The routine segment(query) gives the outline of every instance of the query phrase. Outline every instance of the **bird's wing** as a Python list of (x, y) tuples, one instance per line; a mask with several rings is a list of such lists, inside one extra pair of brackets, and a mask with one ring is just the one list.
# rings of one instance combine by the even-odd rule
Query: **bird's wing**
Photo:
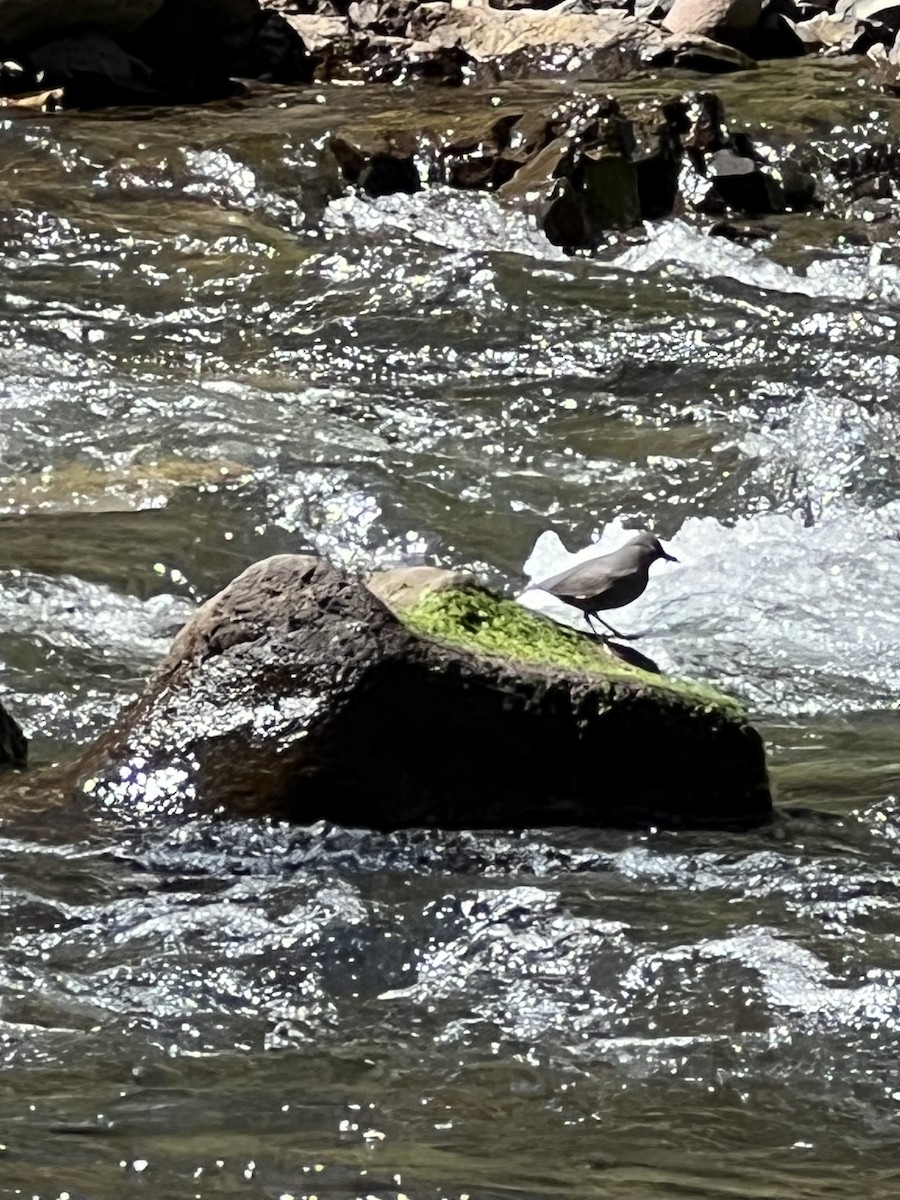
[(565, 594), (579, 599), (602, 596), (621, 579), (634, 576), (635, 563), (628, 563), (617, 566), (613, 564), (608, 565), (603, 560), (606, 556), (600, 558), (589, 560), (536, 584), (537, 588), (560, 595)]

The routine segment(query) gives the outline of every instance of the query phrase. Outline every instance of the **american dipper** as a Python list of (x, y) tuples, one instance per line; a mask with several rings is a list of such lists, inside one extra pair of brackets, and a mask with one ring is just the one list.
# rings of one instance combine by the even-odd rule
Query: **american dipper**
[(617, 638), (632, 640), (639, 635), (623, 635), (597, 615), (598, 611), (622, 607), (637, 599), (647, 587), (649, 566), (659, 558), (672, 562), (679, 561), (663, 549), (658, 539), (648, 531), (642, 531), (616, 551), (587, 561), (531, 586), (549, 593), (582, 611), (591, 631), (595, 633), (591, 620), (592, 615)]

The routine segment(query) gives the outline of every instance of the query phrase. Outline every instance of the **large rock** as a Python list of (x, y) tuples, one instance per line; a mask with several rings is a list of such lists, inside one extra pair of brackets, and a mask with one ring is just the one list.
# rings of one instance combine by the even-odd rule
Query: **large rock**
[(571, 13), (565, 3), (547, 11), (531, 8), (514, 11), (493, 8), (481, 3), (427, 3), (419, 6), (409, 28), (409, 35), (445, 48), (459, 46), (475, 61), (485, 61), (523, 54), (547, 53), (555, 56), (558, 70), (563, 69), (560, 53), (588, 62), (599, 54), (625, 50), (636, 58), (640, 54), (648, 55), (661, 48), (664, 39), (653, 26), (616, 9), (603, 9), (590, 13)]
[(676, 0), (663, 21), (665, 28), (676, 34), (696, 34), (731, 43), (738, 43), (746, 38), (756, 26), (762, 10), (762, 0)]
[(378, 136), (371, 145), (364, 150), (340, 136), (329, 139), (329, 148), (346, 180), (372, 196), (386, 195), (400, 193), (413, 194), (422, 188), (416, 160), (418, 145), (417, 139), (409, 133), (402, 133), (395, 136)]
[[(233, 74), (255, 76), (266, 70), (252, 65), (254, 57), (263, 58), (264, 54), (259, 45), (259, 34), (270, 25), (282, 29), (284, 37), (303, 49), (299, 38), (282, 19), (273, 14), (263, 15), (257, 0), (167, 0), (153, 16), (133, 33), (128, 47), (151, 64), (158, 72), (180, 79), (223, 77)], [(285, 53), (282, 45), (276, 50), (279, 58)]]
[(44, 42), (32, 50), (26, 60), (36, 77), (60, 89), (68, 107), (94, 107), (120, 103), (162, 103), (166, 97), (165, 89), (145, 62), (126, 52), (119, 43), (106, 32), (96, 28), (75, 31)]
[(767, 820), (771, 810), (762, 742), (735, 704), (708, 689), (679, 684), (625, 664), (590, 637), (574, 634), (448, 574), (424, 569), (382, 573), (367, 586), (322, 560), (290, 555), (257, 562), (203, 607), (177, 637), (160, 671), (113, 731), (83, 756), (72, 781), (78, 794), (138, 817), (199, 812), (273, 817), (306, 823), (321, 819), (380, 829), (427, 826), (491, 828), (649, 822), (671, 825), (749, 826)]
[[(510, 0), (350, 0), (260, 0), (283, 15), (310, 46), (323, 51), (321, 78), (345, 75), (395, 83), (417, 76), (439, 83), (479, 82), (491, 86), (502, 80), (564, 74), (570, 82), (618, 79), (649, 65), (680, 66), (693, 70), (717, 72), (754, 67), (753, 60), (712, 40), (693, 34), (668, 35), (649, 16), (664, 16), (670, 1), (637, 7), (629, 0), (615, 5), (596, 0), (527, 3)], [(728, 0), (732, 3), (750, 3), (754, 0)]]
[(0, 0), (0, 46), (7, 47), (28, 43), (38, 43), (56, 38), (61, 32), (79, 28), (96, 27), (112, 35), (128, 34), (156, 13), (166, 0), (63, 0)]
[(38, 88), (62, 89), (60, 101), (66, 107), (93, 107), (113, 104), (205, 101), (233, 94), (240, 89), (233, 76), (274, 79), (286, 82), (308, 82), (314, 65), (298, 35), (279, 14), (263, 11), (258, 0), (69, 0), (65, 4), (0, 0), (0, 56), (16, 68), (8, 80), (0, 76), (0, 94), (17, 94)]

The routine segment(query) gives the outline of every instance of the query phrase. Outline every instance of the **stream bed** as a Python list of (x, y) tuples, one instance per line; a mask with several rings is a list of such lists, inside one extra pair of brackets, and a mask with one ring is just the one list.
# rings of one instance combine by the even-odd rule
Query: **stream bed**
[[(657, 571), (627, 620), (651, 631), (640, 645), (668, 671), (709, 681), (743, 698), (767, 740), (780, 814), (773, 826), (747, 834), (596, 830), (393, 834), (222, 821), (167, 825), (37, 812), (5, 793), (0, 835), (0, 1196), (83, 1199), (223, 1197), (669, 1200), (672, 1196), (889, 1200), (900, 1192), (898, 1024), (900, 596), (900, 267), (894, 222), (833, 212), (772, 219), (766, 237), (735, 243), (681, 218), (611, 238), (596, 256), (566, 256), (493, 196), (440, 189), (370, 200), (343, 190), (323, 150), (328, 131), (407, 120), (414, 111), (450, 126), (458, 109), (520, 102), (521, 83), (488, 94), (370, 88), (261, 93), (242, 107), (0, 118), (0, 684), (39, 764), (57, 761), (98, 735), (134, 695), (194, 606), (251, 562), (274, 552), (318, 551), (356, 568), (419, 561), (466, 567), (511, 593), (601, 535), (613, 547), (629, 527), (652, 526), (681, 562)], [(848, 65), (790, 62), (719, 82), (732, 120), (848, 155), (862, 137), (889, 142), (900, 127), (900, 101), (869, 89)], [(565, 89), (543, 83), (531, 92), (552, 103)], [(629, 80), (622, 94), (662, 84)]]

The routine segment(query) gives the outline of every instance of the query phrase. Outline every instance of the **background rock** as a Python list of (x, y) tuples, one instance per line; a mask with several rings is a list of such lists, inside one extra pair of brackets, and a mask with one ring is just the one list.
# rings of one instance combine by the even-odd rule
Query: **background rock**
[(36, 77), (64, 89), (65, 100), (71, 106), (82, 107), (143, 101), (149, 104), (166, 99), (166, 92), (146, 63), (126, 52), (116, 40), (103, 30), (96, 28), (75, 31), (41, 44), (26, 59)]
[(304, 82), (312, 77), (313, 62), (295, 31), (277, 14), (264, 11), (256, 0), (155, 0), (151, 3), (102, 3), (98, 0), (61, 4), (20, 5), (14, 0), (0, 0), (0, 53), (17, 67), (15, 71), (5, 70), (0, 86), (8, 96), (46, 88), (63, 88), (62, 100), (67, 107), (90, 107), (134, 103), (199, 102), (231, 95), (240, 90), (234, 76)]
[(660, 63), (699, 73), (717, 74), (756, 68), (756, 62), (741, 50), (736, 47), (700, 34), (673, 34), (665, 41), (663, 53), (657, 59)]
[(762, 0), (675, 0), (663, 22), (664, 27), (676, 34), (697, 34), (731, 42), (739, 42), (746, 37), (758, 22), (762, 9)]
[(409, 30), (410, 35), (447, 48), (459, 46), (475, 60), (498, 59), (524, 52), (532, 54), (570, 48), (584, 58), (625, 45), (635, 54), (660, 48), (663, 39), (655, 29), (618, 10), (610, 9), (591, 14), (583, 14), (554, 10), (523, 9), (511, 12), (487, 7), (462, 7), (426, 4), (417, 9)]
[(128, 34), (158, 11), (167, 0), (64, 0), (64, 4), (58, 0), (0, 0), (0, 45), (8, 47), (54, 39), (61, 31), (94, 26), (112, 35)]

